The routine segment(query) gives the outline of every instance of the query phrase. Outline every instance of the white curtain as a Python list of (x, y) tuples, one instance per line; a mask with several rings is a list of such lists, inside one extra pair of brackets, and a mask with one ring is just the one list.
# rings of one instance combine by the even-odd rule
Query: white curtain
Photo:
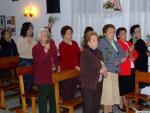
[(130, 5), (131, 3), (130, 8), (130, 25), (136, 24), (140, 24), (142, 30), (142, 34), (145, 41), (145, 36), (148, 34), (150, 34), (150, 0), (130, 0)]
[(85, 27), (87, 26), (91, 26), (92, 27), (99, 33), (101, 28), (102, 28), (103, 22), (102, 14), (103, 16), (103, 14), (101, 10), (101, 0), (72, 0), (72, 26), (74, 30), (74, 36), (76, 40), (80, 43), (80, 41), (83, 35)]
[(102, 29), (105, 24), (110, 23), (114, 24), (116, 28), (123, 26), (127, 28), (128, 32), (128, 38), (130, 38), (129, 33), (130, 27), (134, 24), (140, 24), (140, 25), (142, 29), (142, 33), (143, 37), (149, 33), (150, 33), (150, 0), (120, 0), (122, 8), (122, 12), (117, 14), (113, 13), (108, 16), (102, 7), (102, 4), (109, 0), (72, 0), (72, 26), (74, 30), (74, 37), (79, 44), (83, 35), (85, 27), (88, 26), (92, 26), (98, 34), (102, 34)]

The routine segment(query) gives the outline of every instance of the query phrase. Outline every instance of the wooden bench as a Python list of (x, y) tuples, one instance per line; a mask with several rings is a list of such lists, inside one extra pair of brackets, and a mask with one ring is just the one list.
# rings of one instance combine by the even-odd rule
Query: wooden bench
[(26, 98), (30, 98), (31, 100), (32, 109), (32, 113), (36, 113), (36, 98), (38, 94), (39, 93), (35, 90), (34, 90), (30, 92), (25, 93), (24, 82), (23, 76), (25, 76), (27, 74), (33, 74), (33, 67), (31, 66), (29, 67), (18, 67), (17, 70), (17, 74), (19, 77), (20, 90), (21, 94), (22, 106), (22, 111), (23, 113), (27, 113)]
[(126, 100), (126, 113), (131, 113), (130, 106), (130, 99), (134, 99), (134, 109), (139, 110), (139, 106), (140, 107), (138, 104), (138, 99), (141, 99), (146, 101), (150, 101), (150, 96), (144, 94), (140, 94), (139, 91), (140, 91), (139, 87), (139, 83), (149, 83), (150, 85), (150, 73), (146, 72), (144, 72), (136, 71), (135, 78), (135, 92), (134, 93), (130, 93), (125, 96)]
[(82, 96), (79, 96), (72, 99), (68, 101), (63, 102), (60, 97), (59, 84), (61, 81), (74, 78), (79, 76), (80, 72), (75, 69), (71, 70), (68, 70), (59, 72), (53, 73), (53, 79), (55, 92), (56, 104), (56, 112), (59, 113), (60, 113), (60, 108), (64, 108), (69, 109), (69, 113), (74, 113), (74, 107), (82, 103), (83, 101)]
[[(18, 88), (19, 88), (19, 83), (17, 83), (17, 76), (15, 75), (10, 75), (9, 77), (2, 79), (0, 79), (0, 84), (1, 82), (0, 87), (0, 107), (1, 109), (5, 109), (5, 91), (11, 90), (14, 91)], [(16, 56), (11, 56), (13, 57), (8, 57), (0, 58), (0, 70), (9, 70), (13, 69), (16, 70), (17, 66), (18, 68), (19, 58)], [(9, 82), (9, 84), (5, 84), (5, 82)]]

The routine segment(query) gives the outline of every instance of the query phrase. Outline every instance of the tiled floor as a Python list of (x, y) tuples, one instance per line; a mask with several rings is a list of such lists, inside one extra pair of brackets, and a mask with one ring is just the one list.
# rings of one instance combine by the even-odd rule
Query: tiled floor
[[(6, 106), (7, 109), (5, 110), (0, 110), (0, 113), (16, 113), (14, 112), (10, 112), (10, 110), (8, 110), (8, 109), (13, 108), (20, 105), (19, 102), (20, 104), (19, 99), (19, 98), (17, 95), (16, 97), (12, 97), (6, 98), (6, 104), (5, 102)], [(118, 110), (116, 106), (115, 105), (113, 109), (114, 111), (114, 113), (123, 113), (119, 111)], [(82, 113), (82, 108), (78, 109), (74, 112), (77, 113)], [(30, 107), (26, 110), (28, 110), (28, 113), (31, 113), (31, 108)], [(37, 113), (38, 113), (38, 107), (37, 109)], [(103, 113), (101, 111), (98, 113)], [(77, 95), (78, 95), (78, 94), (77, 93)]]
[[(19, 106), (19, 100), (18, 97), (15, 97), (15, 98), (10, 98), (6, 101), (6, 104), (7, 106), (5, 107), (8, 109), (15, 107), (15, 106)], [(10, 110), (0, 110), (0, 113), (16, 113), (16, 112), (10, 112)], [(76, 109), (75, 113), (82, 113), (82, 108), (78, 108), (78, 109)], [(118, 109), (116, 108), (116, 106), (114, 106), (114, 113), (123, 113), (118, 111)], [(31, 113), (31, 108), (30, 107), (27, 108), (28, 113)], [(38, 108), (37, 108), (37, 113), (38, 113)], [(102, 111), (100, 111), (99, 113), (102, 113)], [(17, 112), (17, 113), (19, 113)]]
[[(20, 106), (19, 97), (17, 96), (13, 97), (6, 98), (6, 103), (5, 101), (6, 107), (7, 109), (5, 110), (0, 110), (0, 113), (17, 113), (15, 112), (10, 112), (9, 108), (10, 109), (11, 108), (17, 107), (15, 106)], [(115, 105), (113, 108), (113, 111), (114, 109), (113, 113), (124, 113), (120, 111), (119, 111), (117, 107)], [(80, 109), (76, 109), (75, 113), (82, 113), (82, 108), (78, 108)], [(28, 107), (27, 109), (28, 113), (31, 113), (31, 107)], [(38, 113), (38, 106), (37, 108), (37, 113)], [(98, 113), (102, 113), (102, 109), (101, 111)], [(78, 92), (77, 95), (80, 95)], [(133, 106), (132, 102), (131, 105), (132, 106)]]

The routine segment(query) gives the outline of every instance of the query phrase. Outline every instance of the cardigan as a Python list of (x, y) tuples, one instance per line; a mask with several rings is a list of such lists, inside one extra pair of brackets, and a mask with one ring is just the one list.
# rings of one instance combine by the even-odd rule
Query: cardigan
[(60, 66), (61, 70), (65, 70), (74, 68), (75, 66), (79, 66), (80, 56), (80, 49), (77, 43), (77, 42), (72, 40), (72, 45), (70, 45), (63, 41), (59, 44), (59, 48), (60, 60)]
[(35, 83), (38, 84), (42, 84), (47, 85), (52, 84), (52, 61), (56, 67), (58, 66), (58, 62), (57, 49), (53, 40), (51, 40), (50, 43), (50, 48), (47, 53), (45, 53), (44, 48), (41, 44), (40, 42), (33, 47), (33, 53), (32, 51), (33, 59), (33, 66), (35, 79)]
[(90, 49), (92, 48), (86, 47), (81, 54), (80, 59), (80, 77), (81, 87), (87, 88), (90, 89), (96, 89), (97, 85), (99, 81), (98, 82), (100, 75), (100, 70), (102, 67), (102, 65), (100, 61), (103, 61), (103, 57), (101, 52), (98, 49), (94, 50)]
[[(126, 61), (120, 65), (120, 74), (119, 72), (120, 76), (130, 76), (131, 74), (131, 61), (129, 55), (126, 59)], [(126, 43), (124, 42), (119, 39), (118, 42), (122, 48), (125, 53), (129, 48), (131, 46), (133, 45), (128, 41), (125, 42), (129, 45), (124, 44)], [(134, 49), (132, 53), (133, 58), (136, 60), (138, 58), (138, 54), (136, 50)]]
[[(109, 72), (115, 73), (119, 73), (120, 69), (119, 66), (121, 63), (121, 58), (125, 57), (125, 53), (120, 46), (115, 40), (114, 43), (117, 49), (117, 51), (115, 50), (109, 41), (105, 38), (101, 39), (100, 38), (99, 45), (99, 51), (100, 49), (102, 53), (104, 58), (104, 62), (106, 66), (107, 67)], [(115, 65), (116, 61), (119, 65)]]
[(35, 41), (34, 37), (32, 41), (30, 45), (27, 41), (27, 38), (20, 37), (17, 42), (17, 47), (20, 59), (21, 58), (30, 59), (34, 58), (32, 56), (32, 50), (33, 46), (37, 44), (36, 39)]

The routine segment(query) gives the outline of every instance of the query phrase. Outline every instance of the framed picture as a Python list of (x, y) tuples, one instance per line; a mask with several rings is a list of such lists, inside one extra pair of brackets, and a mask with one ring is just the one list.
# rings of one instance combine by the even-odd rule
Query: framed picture
[(11, 31), (12, 33), (12, 35), (16, 35), (16, 21), (15, 16), (8, 16), (4, 19), (6, 19), (6, 29)]
[(0, 30), (4, 30), (6, 28), (6, 24), (5, 17), (4, 15), (0, 15)]
[(18, 1), (20, 0), (12, 0), (13, 2)]

